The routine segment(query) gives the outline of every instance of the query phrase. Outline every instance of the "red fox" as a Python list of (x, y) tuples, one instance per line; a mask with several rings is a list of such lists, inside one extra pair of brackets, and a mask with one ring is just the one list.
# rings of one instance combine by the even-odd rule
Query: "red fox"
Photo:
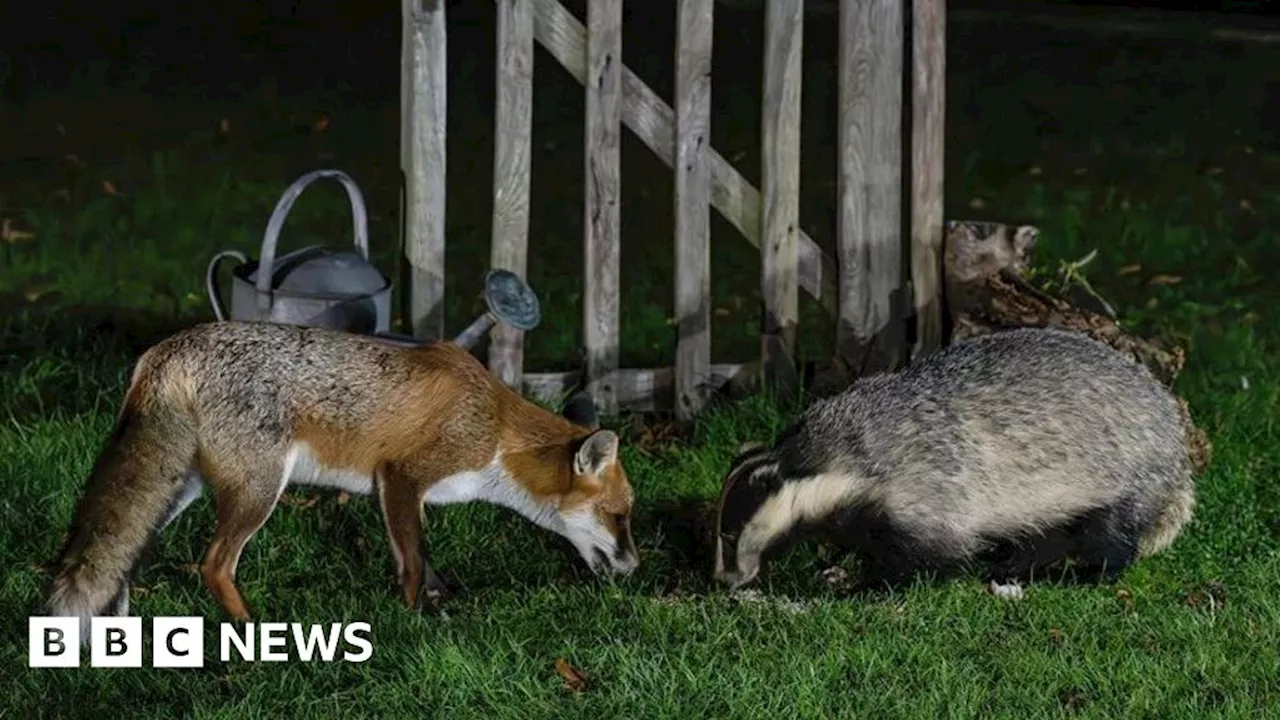
[(269, 517), (286, 487), (292, 483), (332, 487), (378, 496), (393, 551), (405, 605), (418, 609), (443, 597), (447, 589), (420, 552), (422, 507), (479, 500), (505, 506), (570, 540), (593, 572), (629, 573), (640, 564), (629, 525), (634, 493), (618, 456), (618, 435), (541, 408), (501, 383), (471, 354), (449, 341), (413, 348), (337, 331), (262, 322), (217, 322), (185, 329), (147, 350), (137, 363), (113, 432), (95, 462), (57, 566), (48, 604), (51, 615), (80, 616), (86, 639), (89, 616), (128, 612), (128, 583), (147, 544), (210, 486), (216, 506), (216, 528), (200, 569), (204, 583), (227, 614), (241, 622), (250, 612), (235, 583), (236, 565), (247, 542)]

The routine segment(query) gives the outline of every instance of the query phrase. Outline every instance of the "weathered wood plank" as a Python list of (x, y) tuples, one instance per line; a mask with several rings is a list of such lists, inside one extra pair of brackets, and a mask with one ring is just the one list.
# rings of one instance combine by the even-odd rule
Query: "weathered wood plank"
[(404, 253), (411, 267), (410, 310), (412, 332), (415, 337), (428, 340), (444, 338), (443, 305), (445, 287), (446, 87), (446, 21), (444, 0), (402, 0), (402, 62), (408, 69), (402, 73), (401, 132), (401, 164), (405, 185), (404, 214)]
[[(615, 398), (620, 409), (639, 412), (666, 411), (673, 409), (676, 370), (671, 367), (649, 369), (620, 369), (615, 372)], [(568, 393), (579, 384), (582, 374), (575, 372), (557, 373), (526, 373), (523, 377), (523, 393), (527, 396), (554, 404), (561, 402)], [(750, 364), (712, 364), (704, 381), (711, 392), (731, 382), (748, 381), (758, 366)]]
[(797, 378), (794, 361), (796, 327), (798, 323), (798, 299), (797, 234), (799, 218), (800, 148), (800, 117), (803, 21), (803, 0), (767, 0), (765, 22), (765, 41), (761, 140), (763, 217), (761, 243), (762, 295), (764, 310), (761, 359), (767, 381), (782, 391), (795, 391)]
[[(531, 121), (533, 94), (533, 18), (531, 0), (497, 0), (497, 66), (495, 117), (495, 141), (491, 267), (507, 269), (524, 278), (527, 273), (528, 234), (530, 211)], [(509, 387), (520, 388), (524, 351), (524, 332), (500, 322), (492, 331), (488, 354), (488, 365), (491, 372)]]
[(680, 419), (692, 418), (703, 406), (706, 396), (703, 386), (710, 371), (711, 292), (710, 275), (710, 181), (707, 151), (710, 146), (710, 114), (714, 0), (679, 0), (678, 11), (675, 108), (676, 116), (675, 232), (676, 272), (675, 312), (678, 329), (674, 386), (676, 412)]
[[(674, 114), (672, 109), (631, 71), (622, 67), (622, 121), (653, 152), (668, 166), (673, 166), (675, 158)], [(707, 148), (710, 167), (712, 205), (753, 245), (759, 248), (761, 229), (760, 195), (727, 160), (712, 148)], [(581, 22), (555, 0), (534, 0), (535, 39), (580, 83), (586, 83), (585, 31)], [(835, 263), (827, 257), (808, 235), (800, 231), (798, 238), (799, 283), (801, 288), (819, 301), (823, 308), (834, 315), (837, 311), (837, 276)]]
[(912, 0), (912, 80), (911, 193), (911, 254), (912, 290), (916, 320), (916, 336), (912, 354), (913, 360), (923, 357), (940, 346), (942, 339), (942, 272), (945, 87), (946, 0)]
[(610, 415), (617, 411), (612, 376), (618, 365), (620, 337), (620, 136), (621, 132), (622, 0), (588, 0), (587, 6), (586, 91), (584, 241), (585, 262), (584, 315), (584, 337), (587, 355), (587, 389), (601, 414)]
[(840, 309), (837, 327), (837, 349), (854, 373), (863, 374), (896, 366), (903, 349), (902, 306), (902, 157), (903, 11), (902, 0), (840, 0), (839, 106), (838, 239), (840, 262)]

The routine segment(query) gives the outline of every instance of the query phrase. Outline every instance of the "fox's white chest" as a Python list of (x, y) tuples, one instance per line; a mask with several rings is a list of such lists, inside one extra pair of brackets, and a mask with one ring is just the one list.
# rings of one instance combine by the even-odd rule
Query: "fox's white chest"
[(425, 502), (430, 505), (441, 505), (483, 500), (493, 501), (492, 495), (496, 484), (504, 480), (501, 469), (493, 465), (481, 471), (458, 473), (440, 480), (429, 488), (425, 497)]
[[(542, 513), (527, 492), (513, 482), (496, 456), (487, 467), (477, 471), (466, 471), (445, 477), (429, 487), (423, 501), (430, 505), (444, 505), (480, 501), (493, 503), (514, 509), (540, 522)], [(340, 489), (351, 493), (368, 495), (373, 493), (373, 479), (369, 475), (338, 468), (329, 467), (319, 462), (311, 448), (306, 443), (297, 443), (291, 447), (285, 460), (289, 484), (295, 484)]]

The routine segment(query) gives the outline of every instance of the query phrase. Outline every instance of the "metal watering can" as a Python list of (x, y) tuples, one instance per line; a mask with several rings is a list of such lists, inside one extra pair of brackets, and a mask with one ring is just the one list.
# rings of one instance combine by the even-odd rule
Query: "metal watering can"
[[(217, 252), (207, 267), (206, 287), (217, 320), (262, 321), (321, 327), (368, 335), (403, 345), (423, 345), (417, 338), (389, 333), (391, 282), (368, 261), (367, 214), (362, 194), (350, 176), (338, 170), (322, 169), (302, 175), (286, 189), (269, 219), (258, 261), (254, 262), (237, 250)], [(305, 188), (319, 178), (335, 178), (345, 187), (351, 207), (356, 251), (332, 251), (319, 246), (310, 246), (276, 257), (279, 235), (288, 213)], [(538, 298), (518, 276), (507, 270), (495, 269), (486, 274), (484, 296), (488, 310), (455, 338), (454, 343), (469, 349), (499, 321), (528, 332), (541, 321)], [(227, 257), (240, 261), (232, 270), (231, 311), (228, 315), (217, 285), (218, 268)]]
[[(367, 214), (362, 194), (353, 180), (341, 171), (323, 169), (305, 174), (290, 185), (279, 200), (268, 222), (259, 260), (253, 263), (241, 252), (233, 250), (221, 251), (210, 260), (205, 284), (217, 320), (270, 321), (289, 324), (317, 326), (365, 334), (389, 331), (391, 282), (368, 261)], [(332, 251), (319, 246), (309, 246), (276, 258), (279, 235), (289, 211), (306, 187), (319, 178), (335, 178), (345, 187), (351, 206), (356, 251)], [(226, 310), (216, 283), (219, 266), (228, 257), (240, 262), (231, 272), (232, 282), (230, 314)]]

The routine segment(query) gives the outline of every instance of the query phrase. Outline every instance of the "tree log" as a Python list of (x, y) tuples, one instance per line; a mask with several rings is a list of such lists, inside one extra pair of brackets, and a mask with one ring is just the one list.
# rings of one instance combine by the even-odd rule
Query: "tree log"
[[(1026, 276), (1040, 231), (1032, 226), (986, 222), (948, 221), (944, 241), (944, 281), (946, 306), (951, 325), (948, 341), (954, 343), (984, 334), (1019, 327), (1049, 327), (1080, 332), (1107, 344), (1146, 367), (1167, 386), (1172, 384), (1185, 365), (1185, 352), (1182, 347), (1170, 346), (1155, 338), (1144, 338), (1124, 331), (1106, 303), (1085, 286), (1077, 286), (1063, 298), (1036, 287)], [(1187, 450), (1197, 475), (1208, 464), (1212, 448), (1206, 434), (1193, 423), (1185, 399), (1178, 397), (1187, 427)]]

